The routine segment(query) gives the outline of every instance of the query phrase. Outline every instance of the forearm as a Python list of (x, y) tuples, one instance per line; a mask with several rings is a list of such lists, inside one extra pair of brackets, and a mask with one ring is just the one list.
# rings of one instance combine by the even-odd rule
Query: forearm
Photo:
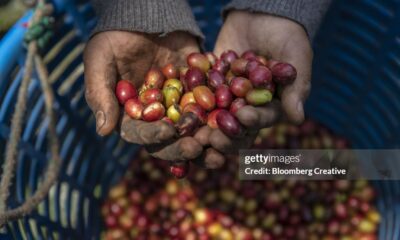
[(161, 35), (176, 31), (186, 31), (199, 38), (204, 38), (204, 37), (197, 25), (190, 8), (185, 0), (102, 0), (92, 0), (93, 5), (98, 17), (98, 23), (93, 33), (110, 30), (114, 30), (135, 31), (149, 33), (161, 34)]
[(306, 30), (311, 40), (313, 38), (325, 13), (329, 6), (331, 0), (234, 0), (228, 4), (224, 10), (224, 15), (226, 15), (229, 11), (234, 10), (244, 10), (254, 12), (266, 13), (279, 16), (285, 17), (295, 21), (301, 24)]

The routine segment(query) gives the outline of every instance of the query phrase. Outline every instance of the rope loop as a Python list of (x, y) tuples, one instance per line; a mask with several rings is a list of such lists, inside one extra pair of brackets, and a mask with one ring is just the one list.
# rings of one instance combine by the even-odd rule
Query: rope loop
[[(59, 155), (59, 143), (56, 131), (56, 122), (53, 105), (54, 101), (54, 93), (48, 78), (48, 72), (42, 58), (38, 53), (38, 48), (43, 48), (51, 38), (52, 34), (51, 27), (55, 20), (50, 16), (52, 7), (43, 0), (39, 0), (36, 6), (34, 15), (30, 21), (28, 30), (25, 36), (25, 40), (27, 47), (27, 55), (25, 61), (25, 72), (20, 86), (19, 87), (17, 101), (11, 123), (11, 132), (6, 148), (2, 174), (0, 184), (0, 227), (4, 226), (8, 221), (14, 220), (25, 216), (32, 212), (43, 199), (47, 196), (50, 189), (56, 182), (59, 174), (61, 163), (61, 159)], [(27, 107), (27, 90), (34, 70), (37, 72), (43, 92), (45, 101), (45, 113), (49, 121), (48, 131), (49, 147), (51, 154), (51, 159), (50, 159), (42, 181), (33, 195), (29, 197), (19, 206), (13, 209), (7, 209), (7, 201), (10, 194), (10, 188), (14, 176), (15, 168), (18, 162), (18, 146), (21, 138), (23, 119), (25, 111)]]

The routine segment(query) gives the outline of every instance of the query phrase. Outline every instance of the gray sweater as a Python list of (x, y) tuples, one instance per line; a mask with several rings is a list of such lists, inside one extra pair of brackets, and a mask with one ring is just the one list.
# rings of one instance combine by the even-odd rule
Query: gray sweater
[[(140, 31), (140, 32), (166, 34), (175, 31), (186, 31), (200, 38), (205, 38), (197, 25), (188, 3), (184, 0), (92, 0), (96, 12), (99, 18), (98, 23), (93, 33), (110, 30)], [(291, 19), (303, 25), (312, 40), (319, 25), (320, 21), (329, 5), (330, 0), (233, 0), (223, 9), (224, 15), (231, 10), (246, 10), (252, 12), (266, 13), (284, 17)]]

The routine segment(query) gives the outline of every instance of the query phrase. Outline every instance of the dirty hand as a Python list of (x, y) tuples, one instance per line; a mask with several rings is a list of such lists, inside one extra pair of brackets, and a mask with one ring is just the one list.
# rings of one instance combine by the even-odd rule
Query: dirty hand
[(301, 123), (304, 119), (304, 115), (303, 104), (308, 95), (310, 89), (311, 67), (313, 54), (307, 34), (303, 27), (299, 24), (291, 20), (285, 18), (259, 13), (252, 13), (241, 11), (232, 11), (229, 14), (219, 34), (214, 50), (215, 54), (220, 55), (223, 51), (231, 49), (240, 54), (245, 51), (250, 49), (258, 54), (274, 59), (290, 63), (297, 69), (297, 79), (290, 85), (286, 86), (283, 90), (280, 101), (275, 100), (266, 106), (260, 107), (245, 106), (238, 111), (236, 115), (241, 123), (249, 129), (248, 135), (241, 139), (231, 139), (225, 135), (219, 130), (213, 130), (209, 136), (209, 140), (212, 146), (219, 151), (225, 153), (232, 153), (237, 152), (237, 149), (250, 147), (260, 128), (269, 127), (281, 119), (284, 118), (295, 124)]
[(196, 158), (203, 152), (203, 147), (194, 137), (176, 138), (176, 131), (174, 127), (163, 121), (147, 122), (131, 119), (119, 105), (114, 92), (117, 81), (121, 79), (126, 79), (130, 81), (138, 88), (143, 84), (145, 74), (152, 66), (161, 67), (169, 63), (177, 65), (184, 65), (186, 54), (199, 51), (198, 44), (195, 37), (187, 33), (181, 32), (173, 32), (164, 37), (156, 35), (121, 31), (105, 31), (94, 35), (87, 44), (84, 55), (85, 73), (86, 99), (96, 118), (96, 130), (98, 134), (103, 136), (109, 134), (118, 127), (122, 138), (129, 142), (144, 145), (153, 156), (166, 160), (184, 160)]

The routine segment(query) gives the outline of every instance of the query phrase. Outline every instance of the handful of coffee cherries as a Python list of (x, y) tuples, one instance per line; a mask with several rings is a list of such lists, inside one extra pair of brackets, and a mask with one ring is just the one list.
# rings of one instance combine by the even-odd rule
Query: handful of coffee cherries
[[(144, 83), (138, 90), (129, 80), (120, 80), (116, 87), (116, 96), (120, 104), (124, 106), (125, 111), (132, 119), (141, 120), (149, 122), (161, 120), (175, 126), (180, 136), (192, 136), (201, 125), (207, 125), (212, 128), (218, 128), (229, 137), (236, 138), (242, 137), (246, 130), (235, 117), (235, 113), (244, 105), (261, 106), (266, 105), (275, 98), (279, 98), (280, 92), (283, 86), (293, 83), (297, 75), (297, 71), (291, 64), (259, 56), (250, 50), (245, 52), (240, 57), (234, 50), (229, 50), (222, 53), (219, 59), (215, 54), (208, 52), (203, 54), (196, 52), (189, 54), (186, 59), (187, 66), (176, 66), (168, 64), (160, 69), (154, 68), (150, 69), (145, 76)], [(186, 162), (174, 162), (169, 171), (178, 178), (186, 177), (190, 165)]]

